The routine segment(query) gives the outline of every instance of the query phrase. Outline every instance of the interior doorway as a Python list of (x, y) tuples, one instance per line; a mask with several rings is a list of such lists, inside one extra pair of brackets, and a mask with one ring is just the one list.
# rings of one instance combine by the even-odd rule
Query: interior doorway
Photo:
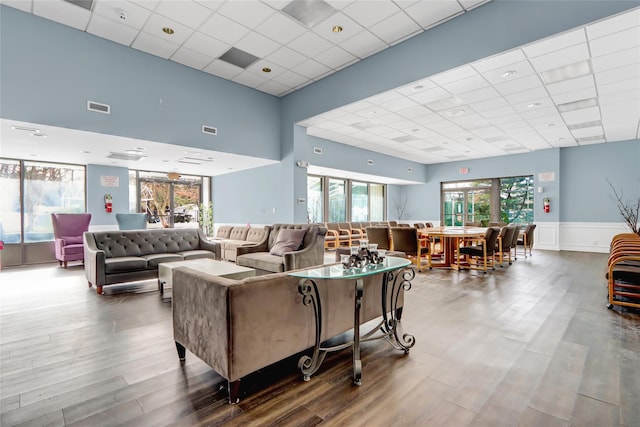
[(166, 174), (154, 172), (146, 172), (138, 171), (139, 212), (145, 213), (147, 217), (148, 228), (183, 228), (197, 227), (199, 222), (199, 207), (202, 202), (202, 177), (194, 176), (180, 176), (176, 179), (170, 179)]

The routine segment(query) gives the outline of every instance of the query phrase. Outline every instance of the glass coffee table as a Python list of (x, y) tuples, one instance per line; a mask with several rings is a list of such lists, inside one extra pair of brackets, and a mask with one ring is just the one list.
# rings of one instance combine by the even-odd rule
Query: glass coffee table
[[(303, 297), (303, 304), (313, 306), (315, 321), (315, 343), (312, 357), (303, 355), (298, 364), (303, 374), (303, 379), (308, 382), (311, 376), (318, 370), (328, 352), (335, 351), (351, 347), (353, 363), (353, 383), (361, 386), (362, 366), (360, 355), (360, 342), (384, 338), (395, 348), (408, 353), (410, 348), (415, 345), (415, 336), (405, 333), (400, 336), (398, 328), (399, 318), (397, 303), (401, 291), (408, 291), (411, 287), (411, 281), (415, 276), (415, 270), (410, 267), (411, 263), (407, 258), (386, 257), (381, 264), (370, 264), (361, 268), (346, 268), (341, 264), (323, 266), (289, 273), (290, 276), (297, 277), (301, 279), (298, 285), (298, 291)], [(317, 282), (321, 280), (336, 280), (353, 279), (355, 296), (353, 340), (345, 343), (330, 347), (321, 346), (322, 325), (323, 321), (322, 303), (318, 289)], [(378, 275), (382, 281), (381, 312), (382, 320), (373, 330), (361, 337), (360, 333), (360, 314), (363, 296), (365, 291), (364, 277)]]

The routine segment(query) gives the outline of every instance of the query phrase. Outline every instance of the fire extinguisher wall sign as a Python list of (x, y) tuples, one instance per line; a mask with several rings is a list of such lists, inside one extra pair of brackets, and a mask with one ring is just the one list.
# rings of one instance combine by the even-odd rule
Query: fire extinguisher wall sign
[(550, 212), (550, 199), (549, 197), (545, 197), (543, 200), (543, 206), (545, 214)]
[(109, 193), (108, 193), (104, 195), (105, 209), (107, 213), (111, 213), (112, 211), (112, 195)]

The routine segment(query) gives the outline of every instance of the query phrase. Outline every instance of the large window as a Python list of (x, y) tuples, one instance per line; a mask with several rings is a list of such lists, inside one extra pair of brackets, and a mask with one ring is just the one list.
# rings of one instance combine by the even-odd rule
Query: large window
[(482, 180), (451, 182), (442, 184), (442, 224), (446, 226), (480, 225), (485, 226), (490, 222), (511, 223), (528, 223), (533, 222), (533, 176), (522, 176), (521, 177), (497, 178)]
[(369, 183), (338, 178), (308, 175), (307, 180), (308, 222), (322, 222), (326, 217), (326, 222), (367, 221), (384, 221), (386, 214), (386, 193), (384, 184)]
[(0, 199), (0, 238), (7, 243), (34, 242), (53, 240), (53, 230), (51, 220), (51, 213), (80, 213), (85, 212), (85, 170), (84, 166), (2, 159), (0, 163), (0, 181), (2, 188)]
[(148, 228), (185, 227), (183, 228), (198, 227), (199, 223), (199, 208), (201, 203), (207, 203), (209, 197), (203, 197), (203, 193), (207, 192), (209, 187), (201, 176), (182, 175), (178, 177), (169, 178), (167, 173), (139, 171), (131, 170), (129, 174), (130, 198), (130, 212), (140, 211), (147, 214)]

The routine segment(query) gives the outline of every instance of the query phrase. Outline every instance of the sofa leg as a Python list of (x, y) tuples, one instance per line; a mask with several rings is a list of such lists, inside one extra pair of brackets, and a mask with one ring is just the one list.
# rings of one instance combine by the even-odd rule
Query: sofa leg
[(67, 262), (65, 259), (64, 264), (64, 268), (67, 269)]
[(184, 362), (186, 357), (186, 348), (181, 344), (176, 341), (175, 343), (180, 362)]
[(91, 288), (92, 287), (92, 283), (88, 281), (88, 287)]
[(103, 287), (101, 286), (96, 286), (96, 290), (98, 295), (102, 295)]
[(240, 399), (240, 380), (235, 380), (237, 381), (228, 381), (227, 387), (228, 389), (229, 399), (229, 403), (231, 404), (235, 404), (239, 403)]

